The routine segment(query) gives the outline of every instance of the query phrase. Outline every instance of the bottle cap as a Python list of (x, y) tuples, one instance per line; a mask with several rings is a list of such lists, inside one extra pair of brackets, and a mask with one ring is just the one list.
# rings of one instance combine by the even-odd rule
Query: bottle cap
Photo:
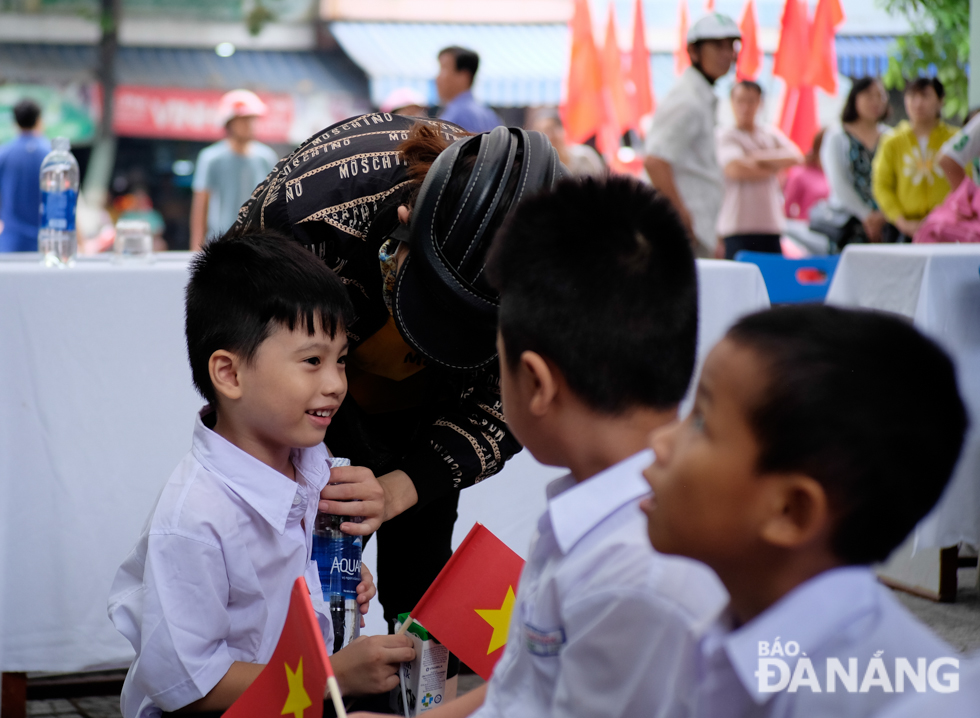
[(55, 137), (52, 142), (52, 149), (55, 151), (69, 151), (71, 147), (70, 139), (66, 137)]

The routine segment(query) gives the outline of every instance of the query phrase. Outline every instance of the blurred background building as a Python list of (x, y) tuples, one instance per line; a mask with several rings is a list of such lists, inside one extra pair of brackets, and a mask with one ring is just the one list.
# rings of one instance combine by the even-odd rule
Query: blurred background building
[[(482, 57), (473, 92), (477, 99), (493, 107), (507, 124), (525, 124), (529, 108), (554, 107), (561, 101), (568, 62), (572, 0), (321, 0), (116, 0), (118, 21), (111, 133), (115, 142), (101, 181), (105, 204), (130, 195), (147, 195), (164, 220), (163, 234), (171, 249), (187, 248), (191, 177), (199, 150), (224, 135), (216, 119), (221, 94), (237, 87), (254, 90), (271, 108), (259, 124), (257, 138), (283, 154), (312, 133), (343, 118), (377, 107), (392, 90), (406, 86), (419, 91), (436, 111), (437, 51), (452, 44), (475, 49)], [(105, 6), (114, 0), (0, 0), (0, 143), (15, 134), (9, 110), (21, 97), (33, 97), (44, 107), (45, 135), (68, 135), (85, 174), (98, 133), (102, 103), (99, 67)], [(835, 115), (852, 79), (884, 73), (893, 39), (908, 32), (908, 22), (877, 7), (874, 0), (844, 0), (847, 18), (837, 34), (838, 68), (843, 79), (836, 98), (817, 93), (821, 124)], [(675, 82), (674, 53), (678, 46), (679, 0), (644, 0), (643, 7), (655, 97), (663, 97)], [(769, 95), (766, 105), (770, 119), (778, 112), (781, 83), (770, 74), (784, 0), (756, 0), (761, 49), (766, 53), (759, 80)], [(591, 0), (595, 37), (603, 37), (609, 4), (613, 4), (622, 49), (630, 46), (634, 0)], [(715, 0), (715, 9), (739, 19), (745, 0)], [(692, 20), (704, 13), (703, 0), (682, 0)]]

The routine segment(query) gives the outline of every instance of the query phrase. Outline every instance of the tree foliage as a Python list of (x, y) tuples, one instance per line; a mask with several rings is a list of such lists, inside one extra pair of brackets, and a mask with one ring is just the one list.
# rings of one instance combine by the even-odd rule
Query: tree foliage
[(968, 110), (968, 82), (966, 69), (969, 61), (969, 0), (879, 0), (887, 12), (904, 14), (912, 25), (913, 33), (897, 39), (897, 51), (890, 59), (884, 78), (886, 87), (901, 89), (908, 79), (924, 75), (936, 75), (946, 88), (945, 114), (949, 117), (964, 118)]

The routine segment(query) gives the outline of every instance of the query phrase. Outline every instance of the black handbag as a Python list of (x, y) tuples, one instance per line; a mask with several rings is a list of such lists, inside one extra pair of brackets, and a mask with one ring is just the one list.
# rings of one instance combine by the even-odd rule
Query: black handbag
[(809, 219), (809, 230), (825, 235), (830, 239), (831, 245), (839, 251), (847, 244), (854, 241), (863, 241), (859, 238), (863, 235), (863, 227), (859, 219), (843, 209), (836, 209), (832, 207), (825, 200), (815, 204), (810, 208)]

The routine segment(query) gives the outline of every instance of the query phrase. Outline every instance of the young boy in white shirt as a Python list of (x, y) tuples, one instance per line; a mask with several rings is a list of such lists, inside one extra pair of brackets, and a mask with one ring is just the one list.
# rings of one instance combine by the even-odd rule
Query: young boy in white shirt
[(644, 502), (652, 545), (658, 551), (699, 559), (714, 568), (732, 597), (729, 605), (706, 631), (699, 646), (696, 716), (707, 718), (816, 716), (871, 717), (907, 692), (952, 692), (957, 686), (957, 653), (916, 620), (876, 580), (868, 565), (885, 559), (938, 500), (958, 458), (967, 422), (952, 363), (942, 350), (903, 320), (886, 315), (814, 305), (776, 309), (742, 318), (710, 353), (702, 372), (692, 412), (683, 423), (662, 429), (651, 437), (656, 462), (645, 471), (654, 496)]
[[(186, 338), (194, 383), (209, 404), (196, 420), (191, 450), (165, 484), (137, 544), (117, 573), (109, 598), (109, 616), (138, 654), (125, 679), (120, 705), (125, 718), (145, 718), (180, 709), (203, 712), (225, 710), (245, 691), (271, 657), (284, 624), (294, 579), (305, 575), (315, 605), (323, 606), (316, 564), (310, 561), (313, 524), (323, 487), (331, 480), (331, 461), (323, 444), (325, 431), (346, 393), (346, 328), (352, 313), (345, 289), (334, 273), (301, 246), (273, 233), (254, 233), (213, 242), (193, 261), (186, 302)], [(397, 664), (414, 656), (409, 639), (400, 636), (377, 636), (360, 639), (337, 653), (332, 662), (345, 695), (383, 692), (397, 685)], [(357, 597), (364, 613), (375, 587), (366, 572)], [(328, 651), (332, 648), (332, 623), (328, 613), (318, 615)], [(336, 468), (335, 475), (358, 470)]]
[(674, 421), (694, 367), (697, 329), (697, 291), (695, 265), (687, 234), (670, 203), (651, 189), (627, 177), (560, 183), (554, 191), (522, 202), (498, 234), (490, 268), (500, 289), (499, 348), (503, 405), (509, 427), (535, 458), (544, 464), (568, 467), (570, 474), (548, 485), (548, 509), (540, 518), (518, 588), (506, 648), (487, 686), (425, 715), (440, 718), (473, 714), (482, 718), (675, 716), (687, 699), (684, 665), (693, 658), (694, 626), (719, 610), (726, 599), (717, 579), (701, 563), (658, 555), (650, 549), (638, 501), (649, 491), (639, 471), (652, 459), (645, 446), (650, 431)]

